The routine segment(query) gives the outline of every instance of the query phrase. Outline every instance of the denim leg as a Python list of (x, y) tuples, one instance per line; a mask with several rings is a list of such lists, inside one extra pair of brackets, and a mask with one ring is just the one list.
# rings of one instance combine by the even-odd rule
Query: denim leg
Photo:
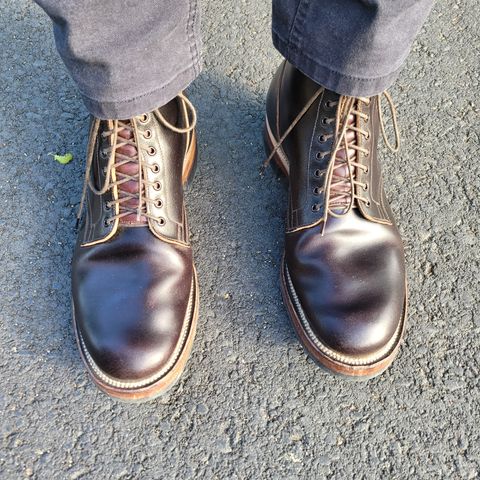
[(389, 87), (395, 80), (409, 52), (414, 39), (425, 20), (433, 4), (433, 0), (273, 0), (272, 32), (274, 45), (287, 60), (312, 79), (323, 86), (338, 93), (353, 96), (370, 96), (379, 93)]
[(198, 0), (161, 0), (154, 2), (150, 0), (98, 0), (35, 0), (53, 20), (56, 46), (73, 79), (77, 84), (87, 108), (94, 116), (105, 119), (128, 118), (154, 109), (166, 103), (188, 86), (199, 73), (201, 69)]

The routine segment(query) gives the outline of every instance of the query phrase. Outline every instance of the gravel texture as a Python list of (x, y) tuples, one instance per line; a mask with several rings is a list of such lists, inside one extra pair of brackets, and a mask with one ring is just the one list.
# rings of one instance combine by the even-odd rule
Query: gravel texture
[[(392, 93), (396, 101), (403, 144), (396, 157), (381, 147), (387, 190), (406, 243), (410, 294), (409, 327), (399, 358), (383, 376), (365, 383), (345, 381), (324, 373), (308, 359), (297, 342), (281, 301), (278, 281), (286, 201), (286, 184), (271, 169), (263, 180), (257, 173), (264, 156), (261, 138), (265, 94), (280, 57), (270, 44), (270, 3), (251, 0), (204, 1), (205, 71), (189, 90), (199, 113), (200, 165), (187, 201), (201, 286), (201, 311), (195, 348), (183, 378), (165, 398), (139, 405), (119, 404), (100, 393), (89, 380), (78, 353), (72, 331), (69, 290), (70, 258), (75, 238), (74, 227), (83, 174), (88, 115), (54, 48), (48, 17), (28, 0), (0, 0), (0, 266), (0, 383), (0, 479), (269, 479), (475, 479), (480, 477), (480, 376), (479, 255), (478, 224), (480, 175), (479, 126), (479, 6), (476, 0), (438, 2), (422, 31)], [(48, 152), (73, 152), (75, 160), (65, 167), (55, 162)]]

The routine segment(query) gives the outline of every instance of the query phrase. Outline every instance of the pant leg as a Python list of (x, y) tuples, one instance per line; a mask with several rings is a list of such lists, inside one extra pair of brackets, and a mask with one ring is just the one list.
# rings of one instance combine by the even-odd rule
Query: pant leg
[(78, 86), (88, 110), (97, 117), (105, 119), (128, 118), (154, 109), (166, 103), (189, 84), (199, 74), (201, 62), (200, 58), (199, 19), (197, 0), (101, 0), (35, 0), (53, 20), (56, 46), (73, 79)]
[(430, 11), (434, 0), (273, 0), (272, 32), (274, 45), (287, 60), (312, 79), (323, 86), (338, 93), (353, 96), (370, 96), (379, 93), (389, 87), (395, 80), (409, 52), (414, 39)]

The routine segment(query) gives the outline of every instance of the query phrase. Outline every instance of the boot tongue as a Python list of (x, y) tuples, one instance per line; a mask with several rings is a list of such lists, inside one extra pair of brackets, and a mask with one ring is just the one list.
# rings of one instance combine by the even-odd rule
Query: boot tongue
[[(130, 179), (118, 186), (119, 194), (120, 199), (125, 196), (121, 193), (132, 194), (136, 197), (123, 201), (120, 205), (120, 212), (124, 211), (124, 207), (128, 207), (129, 211), (138, 209), (139, 203), (139, 185), (138, 176), (139, 172), (138, 151), (138, 146), (130, 144), (117, 147), (116, 152), (128, 157), (133, 158), (131, 162), (124, 163), (116, 168), (117, 180), (121, 180), (126, 175), (133, 177), (135, 179)], [(120, 224), (129, 225), (146, 225), (147, 219), (142, 215), (139, 220), (136, 213), (131, 212), (120, 219)], [(118, 132), (118, 143), (120, 144), (124, 140), (133, 140), (134, 134), (129, 130), (123, 129)], [(129, 124), (131, 121), (123, 121), (123, 123)], [(120, 163), (117, 158), (118, 163)]]

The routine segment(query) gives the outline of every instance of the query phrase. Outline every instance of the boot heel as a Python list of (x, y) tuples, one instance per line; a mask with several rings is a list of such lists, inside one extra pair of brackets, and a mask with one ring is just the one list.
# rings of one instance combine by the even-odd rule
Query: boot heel
[[(272, 157), (275, 165), (281, 173), (287, 177), (289, 176), (289, 163), (287, 158), (282, 148), (280, 146)], [(267, 156), (270, 156), (274, 148), (274, 138), (269, 125), (267, 117), (263, 129), (263, 137), (265, 149)]]

